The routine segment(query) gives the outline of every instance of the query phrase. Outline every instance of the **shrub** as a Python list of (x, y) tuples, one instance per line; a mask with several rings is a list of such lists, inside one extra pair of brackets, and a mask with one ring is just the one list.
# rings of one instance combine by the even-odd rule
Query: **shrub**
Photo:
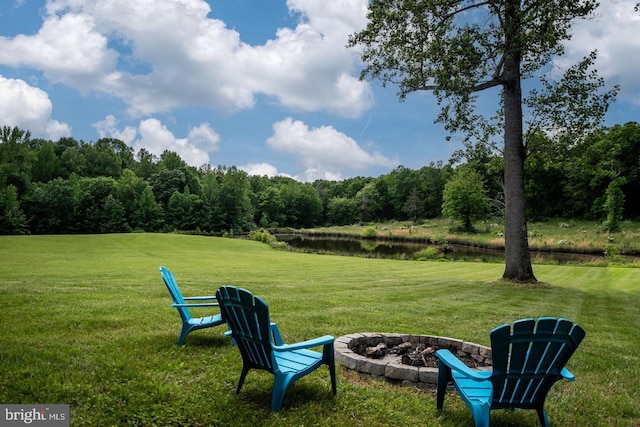
[(435, 246), (427, 246), (427, 247), (413, 254), (413, 259), (431, 259), (442, 258), (443, 254), (440, 248)]
[(376, 229), (372, 227), (367, 227), (369, 228), (364, 229), (361, 234), (361, 237), (369, 239), (372, 239), (377, 237), (377, 233)]
[(609, 244), (605, 249), (604, 254), (604, 255), (607, 259), (614, 260), (618, 258), (620, 254), (620, 253), (619, 249), (614, 245)]
[(254, 230), (250, 232), (250, 239), (252, 240), (261, 242), (273, 246), (277, 241), (276, 237), (271, 234), (268, 230)]

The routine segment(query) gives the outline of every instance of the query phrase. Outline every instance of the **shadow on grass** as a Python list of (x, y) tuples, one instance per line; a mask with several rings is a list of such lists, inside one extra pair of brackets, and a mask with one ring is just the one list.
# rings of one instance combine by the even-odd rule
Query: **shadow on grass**
[[(331, 402), (340, 397), (340, 389), (334, 397), (331, 390), (331, 384), (329, 378), (329, 372), (327, 368), (322, 368), (310, 375), (317, 373), (318, 377), (323, 376), (327, 378), (303, 378), (290, 385), (285, 394), (281, 411), (284, 412), (291, 410), (308, 408), (316, 406), (330, 407)], [(235, 389), (233, 398), (241, 401), (243, 405), (247, 405), (258, 411), (266, 411), (271, 412), (271, 402), (274, 376), (264, 371), (251, 370), (247, 377), (239, 395), (235, 395)], [(239, 379), (240, 372), (238, 370), (237, 374)]]
[(220, 335), (212, 335), (205, 332), (200, 334), (189, 334), (181, 347), (177, 343), (178, 339), (178, 335), (173, 333), (165, 333), (152, 336), (145, 340), (146, 344), (144, 345), (159, 351), (163, 349), (172, 348), (183, 348), (193, 347), (202, 348), (217, 347), (219, 348), (232, 347), (232, 343), (230, 338)]

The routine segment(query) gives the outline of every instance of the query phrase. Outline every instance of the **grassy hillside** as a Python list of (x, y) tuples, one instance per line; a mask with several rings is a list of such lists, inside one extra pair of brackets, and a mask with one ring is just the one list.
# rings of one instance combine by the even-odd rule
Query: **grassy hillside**
[[(473, 425), (471, 414), (455, 395), (448, 398), (443, 413), (436, 413), (434, 394), (360, 378), (340, 367), (337, 397), (331, 397), (328, 372), (323, 368), (294, 384), (286, 395), (281, 413), (270, 413), (271, 375), (251, 371), (239, 396), (233, 395), (242, 364), (239, 353), (223, 335), (224, 327), (193, 332), (182, 347), (176, 346), (180, 322), (157, 268), (163, 264), (172, 270), (185, 295), (213, 294), (222, 283), (246, 287), (269, 302), (273, 322), (277, 321), (287, 343), (326, 334), (339, 335), (367, 331), (443, 335), (488, 345), (488, 333), (494, 326), (524, 317), (563, 316), (582, 324), (588, 335), (568, 365), (578, 382), (557, 384), (548, 399), (547, 410), (553, 426), (634, 426), (640, 424), (638, 397), (640, 382), (640, 279), (637, 268), (541, 265), (533, 267), (542, 286), (524, 286), (498, 281), (504, 267), (496, 263), (419, 262), (327, 256), (278, 251), (258, 242), (182, 235), (128, 234), (79, 236), (0, 236), (0, 403), (70, 403), (73, 425), (241, 425), (428, 426)], [(535, 412), (493, 411), (492, 426), (537, 425)]]

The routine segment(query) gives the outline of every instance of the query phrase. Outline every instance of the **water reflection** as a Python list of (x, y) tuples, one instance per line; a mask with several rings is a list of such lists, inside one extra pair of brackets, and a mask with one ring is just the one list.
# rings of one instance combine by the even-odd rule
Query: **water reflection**
[[(417, 253), (428, 248), (435, 248), (431, 251), (427, 250), (428, 256), (425, 258), (440, 258), (452, 260), (472, 260), (488, 262), (504, 262), (504, 251), (451, 244), (447, 244), (446, 248), (435, 246), (426, 242), (413, 242), (378, 239), (362, 239), (345, 237), (309, 236), (293, 234), (289, 235), (277, 235), (278, 240), (285, 242), (294, 248), (305, 252), (363, 256), (382, 258), (395, 258), (408, 259), (421, 257)], [(552, 262), (560, 264), (571, 262), (583, 262), (604, 261), (604, 257), (596, 255), (549, 252), (538, 252), (532, 251), (531, 255), (534, 262)]]

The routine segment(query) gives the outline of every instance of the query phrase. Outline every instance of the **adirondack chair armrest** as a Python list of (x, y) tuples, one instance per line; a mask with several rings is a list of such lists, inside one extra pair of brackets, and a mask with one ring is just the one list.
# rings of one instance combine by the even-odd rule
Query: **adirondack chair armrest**
[(478, 381), (486, 381), (488, 377), (488, 372), (476, 371), (472, 369), (467, 366), (461, 361), (452, 353), (449, 350), (444, 349), (436, 351), (436, 355), (441, 363), (442, 363), (451, 369), (461, 373), (466, 377), (473, 380)]
[(564, 367), (561, 371), (561, 374), (564, 379), (574, 382), (575, 381), (575, 377), (574, 376), (570, 371), (565, 368)]
[(186, 303), (184, 304), (174, 303), (173, 302), (172, 307), (186, 307), (190, 308), (197, 307), (212, 307), (219, 306), (219, 304), (217, 303)]
[(284, 345), (279, 329), (276, 323), (271, 321), (270, 326), (271, 332), (274, 342), (276, 346)]
[(297, 343), (291, 344), (274, 345), (273, 348), (274, 351), (289, 351), (301, 349), (305, 349), (319, 346), (329, 344), (334, 342), (334, 337), (330, 335), (327, 335), (316, 338)]
[(216, 300), (216, 297), (214, 296), (195, 296), (193, 297), (185, 297), (182, 299), (187, 300)]

